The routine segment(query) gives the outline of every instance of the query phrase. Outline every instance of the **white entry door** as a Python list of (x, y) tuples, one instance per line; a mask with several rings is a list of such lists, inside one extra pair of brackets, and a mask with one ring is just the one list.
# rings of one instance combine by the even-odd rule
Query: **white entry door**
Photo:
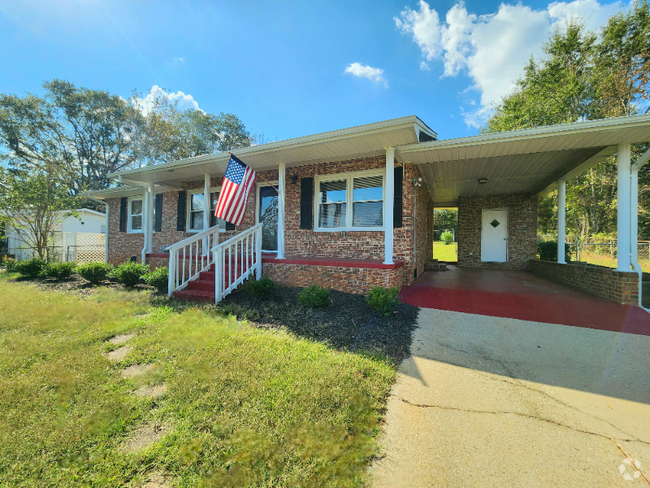
[(508, 214), (507, 210), (483, 210), (482, 219), (481, 250), (481, 262), (507, 262), (508, 234)]

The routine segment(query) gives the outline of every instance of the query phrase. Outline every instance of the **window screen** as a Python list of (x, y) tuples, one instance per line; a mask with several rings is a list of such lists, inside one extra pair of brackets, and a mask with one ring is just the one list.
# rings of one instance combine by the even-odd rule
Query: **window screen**
[(346, 227), (347, 187), (347, 180), (338, 180), (334, 181), (321, 182), (319, 192), (319, 227), (328, 228)]
[(375, 176), (371, 177), (353, 178), (353, 227), (379, 227), (383, 225), (383, 176)]
[(131, 230), (142, 230), (142, 222), (143, 204), (142, 200), (132, 200), (130, 208), (131, 220)]

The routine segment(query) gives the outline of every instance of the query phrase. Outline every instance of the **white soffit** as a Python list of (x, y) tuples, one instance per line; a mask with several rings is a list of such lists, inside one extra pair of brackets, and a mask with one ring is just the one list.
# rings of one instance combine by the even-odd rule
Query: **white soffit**
[[(562, 177), (575, 177), (616, 152), (617, 144), (650, 141), (650, 116), (643, 115), (506, 132), (485, 134), (472, 137), (415, 144), (398, 148), (399, 158), (419, 165), (430, 193), (436, 205), (456, 203), (460, 196), (509, 194), (527, 194), (534, 195), (552, 189), (553, 182)], [(488, 178), (487, 184), (478, 184), (478, 178)]]

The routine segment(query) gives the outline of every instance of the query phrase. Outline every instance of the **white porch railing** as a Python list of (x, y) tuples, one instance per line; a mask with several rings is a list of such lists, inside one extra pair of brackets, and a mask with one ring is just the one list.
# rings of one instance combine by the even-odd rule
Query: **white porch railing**
[(262, 270), (262, 224), (258, 224), (253, 227), (235, 236), (212, 248), (213, 258), (215, 265), (215, 303), (218, 303), (240, 285), (254, 271), (257, 279), (261, 278)]
[(198, 277), (199, 273), (208, 269), (213, 263), (213, 254), (209, 251), (219, 243), (219, 229), (217, 225), (213, 227), (189, 237), (172, 245), (167, 248), (170, 254), (168, 286), (168, 295), (171, 296), (173, 292), (185, 288), (190, 281)]

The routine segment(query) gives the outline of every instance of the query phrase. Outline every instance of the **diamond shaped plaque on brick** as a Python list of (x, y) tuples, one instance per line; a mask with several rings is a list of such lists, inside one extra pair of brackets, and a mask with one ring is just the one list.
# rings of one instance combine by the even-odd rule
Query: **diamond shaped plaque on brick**
[(491, 225), (495, 228), (499, 226), (500, 224), (500, 222), (495, 219), (491, 222)]

